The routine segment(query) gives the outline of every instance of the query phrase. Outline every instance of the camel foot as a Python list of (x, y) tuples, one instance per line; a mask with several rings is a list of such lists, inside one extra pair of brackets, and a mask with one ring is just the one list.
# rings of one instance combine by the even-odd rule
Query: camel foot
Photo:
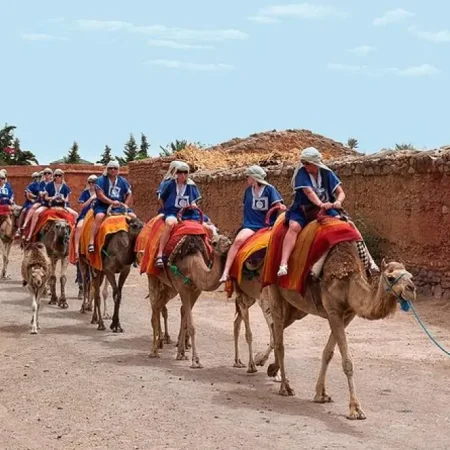
[(96, 316), (93, 315), (91, 320), (91, 324), (98, 324), (98, 320)]
[(271, 377), (274, 382), (276, 382), (280, 383), (281, 381), (281, 377), (279, 373), (279, 372), (273, 377)]
[(333, 402), (332, 397), (326, 394), (316, 394), (316, 395), (314, 398), (314, 402), (317, 403), (322, 404), (327, 403), (331, 403)]
[(54, 298), (52, 297), (48, 304), (51, 305), (57, 305), (58, 301), (58, 300), (55, 296)]
[(37, 327), (33, 326), (30, 333), (31, 334), (33, 335), (38, 334), (38, 330)]
[(105, 313), (103, 316), (103, 319), (106, 320), (111, 320), (112, 318), (110, 314), (109, 313)]
[(366, 418), (366, 416), (360, 407), (356, 406), (352, 408), (351, 408), (350, 412), (346, 417), (347, 419), (352, 420), (365, 420)]
[(160, 354), (156, 351), (152, 351), (149, 355), (149, 358), (160, 358)]
[(270, 377), (274, 377), (277, 375), (279, 368), (279, 367), (274, 364), (276, 363), (271, 363), (268, 367), (267, 371), (267, 375)]
[(267, 361), (268, 358), (264, 352), (260, 352), (255, 355), (255, 362), (256, 366), (264, 366)]
[(295, 394), (294, 390), (290, 387), (288, 382), (286, 381), (284, 382), (282, 382), (280, 387), (279, 394), (279, 395), (286, 396), (294, 396)]
[(67, 299), (60, 299), (58, 303), (58, 306), (63, 309), (67, 309), (69, 306), (66, 300)]
[(247, 373), (257, 373), (257, 369), (254, 363), (250, 363), (247, 370)]
[(110, 326), (110, 329), (115, 333), (123, 333), (124, 331), (122, 327), (121, 327), (119, 323), (115, 324), (116, 323), (112, 323)]
[(83, 291), (80, 289), (78, 292), (77, 298), (79, 299), (77, 300), (83, 300), (84, 294), (83, 296)]
[(97, 329), (99, 331), (105, 331), (106, 329), (105, 325), (103, 323), (99, 323)]
[(190, 367), (190, 368), (195, 369), (202, 369), (203, 367), (201, 363), (200, 363), (198, 359), (197, 361), (193, 361)]
[(233, 366), (233, 367), (238, 368), (244, 368), (246, 367), (245, 364), (242, 363), (241, 360), (238, 360), (237, 362), (236, 360)]
[(86, 310), (84, 307), (85, 306), (82, 306), (79, 311), (81, 314), (85, 314)]
[(166, 334), (168, 335), (164, 335), (164, 343), (167, 344), (171, 344), (174, 342), (171, 339), (170, 335)]
[(189, 359), (187, 355), (181, 354), (177, 354), (176, 359), (177, 360), (181, 361), (183, 360), (187, 360)]

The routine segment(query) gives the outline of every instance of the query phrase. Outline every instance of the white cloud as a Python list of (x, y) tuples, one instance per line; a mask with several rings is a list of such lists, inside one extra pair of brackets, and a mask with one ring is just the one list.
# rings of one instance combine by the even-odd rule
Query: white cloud
[(367, 56), (372, 53), (376, 51), (376, 48), (372, 46), (366, 45), (361, 45), (349, 50), (349, 52), (350, 52), (358, 56)]
[(424, 64), (417, 66), (411, 66), (404, 68), (385, 68), (371, 69), (367, 66), (363, 65), (351, 65), (335, 63), (330, 63), (326, 66), (330, 70), (352, 73), (358, 73), (370, 76), (378, 76), (393, 75), (403, 77), (415, 77), (430, 76), (438, 74), (442, 72), (434, 66), (428, 64)]
[(175, 60), (156, 59), (146, 62), (149, 64), (172, 69), (183, 69), (197, 71), (213, 71), (232, 70), (236, 67), (228, 64), (202, 63), (196, 63), (186, 62)]
[(450, 42), (450, 30), (443, 30), (435, 32), (425, 31), (421, 30), (416, 27), (410, 27), (409, 30), (414, 34), (421, 39), (433, 42), (438, 43)]
[(346, 17), (347, 13), (340, 10), (332, 6), (326, 5), (318, 5), (307, 3), (298, 3), (296, 4), (273, 5), (259, 9), (257, 17), (266, 17), (275, 18), (290, 17), (306, 19), (322, 19), (330, 17)]
[(193, 29), (170, 27), (162, 25), (138, 26), (128, 22), (116, 21), (84, 20), (76, 20), (77, 26), (83, 30), (90, 31), (124, 31), (151, 36), (164, 40), (183, 41), (213, 41), (240, 40), (248, 38), (248, 34), (238, 30), (232, 29), (207, 30), (199, 29)]
[(387, 11), (384, 15), (373, 20), (373, 26), (382, 26), (393, 23), (397, 23), (405, 20), (416, 15), (409, 11), (399, 8), (398, 9)]
[(209, 45), (205, 45), (191, 44), (183, 42), (179, 42), (170, 40), (163, 40), (155, 39), (153, 40), (149, 40), (148, 43), (150, 46), (167, 48), (176, 49), (213, 49), (214, 47)]
[(26, 40), (37, 41), (42, 41), (61, 40), (68, 40), (68, 38), (64, 37), (57, 36), (41, 33), (24, 33), (23, 35), (22, 33), (22, 38)]
[(273, 23), (277, 23), (281, 22), (277, 19), (269, 16), (250, 16), (252, 17), (248, 17), (248, 20), (260, 23), (269, 24)]

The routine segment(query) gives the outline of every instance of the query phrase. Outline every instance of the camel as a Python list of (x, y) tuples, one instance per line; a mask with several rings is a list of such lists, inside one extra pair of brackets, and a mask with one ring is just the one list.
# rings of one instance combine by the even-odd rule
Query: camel
[(1, 273), (1, 279), (5, 279), (9, 278), (7, 274), (7, 270), (9, 262), (9, 256), (12, 245), (14, 241), (14, 237), (17, 230), (19, 217), (22, 209), (22, 207), (18, 205), (11, 205), (11, 214), (1, 218), (0, 227), (0, 252), (2, 256), (3, 262), (3, 267)]
[(193, 235), (186, 235), (169, 259), (172, 265), (172, 270), (163, 270), (159, 276), (148, 275), (149, 295), (152, 310), (153, 346), (149, 357), (159, 357), (159, 350), (162, 346), (160, 316), (166, 304), (179, 293), (182, 302), (180, 331), (178, 339), (176, 360), (185, 360), (189, 358), (185, 355), (186, 345), (186, 332), (190, 338), (192, 350), (192, 361), (191, 368), (202, 368), (197, 351), (195, 335), (195, 328), (192, 316), (192, 310), (198, 298), (202, 291), (214, 291), (220, 286), (219, 280), (224, 267), (226, 255), (231, 245), (231, 241), (224, 235), (216, 235), (211, 242), (213, 247), (212, 266), (208, 267), (204, 258), (204, 245), (201, 237)]
[(21, 271), (23, 279), (23, 286), (27, 286), (28, 290), (32, 297), (32, 309), (31, 334), (37, 334), (39, 329), (39, 316), (38, 318), (41, 297), (42, 297), (47, 283), (51, 275), (51, 266), (52, 264), (43, 243), (36, 243), (32, 244), (29, 244), (24, 247), (24, 256), (21, 267)]
[[(81, 280), (79, 283), (79, 289), (78, 298), (83, 301), (80, 311), (83, 315), (87, 311), (93, 311), (94, 292), (93, 288), (93, 284), (90, 283), (88, 262), (84, 255), (81, 255), (77, 266), (79, 269), (79, 276)], [(109, 282), (107, 278), (105, 277), (102, 285), (101, 294), (103, 301), (103, 312), (102, 316), (104, 320), (108, 320), (111, 318), (108, 312), (107, 302)]]
[[(127, 216), (126, 220), (129, 226), (129, 231), (119, 231), (109, 236), (102, 250), (103, 269), (101, 271), (90, 267), (90, 271), (89, 276), (93, 287), (94, 297), (94, 310), (91, 323), (98, 323), (98, 330), (106, 330), (101, 312), (100, 290), (105, 276), (112, 287), (114, 303), (114, 310), (110, 329), (114, 332), (122, 332), (124, 331), (120, 323), (119, 314), (120, 306), (122, 298), (122, 288), (129, 274), (132, 265), (136, 259), (135, 246), (136, 240), (145, 225), (140, 219)], [(116, 274), (119, 274), (118, 284), (116, 281)]]
[(284, 289), (275, 284), (268, 286), (273, 324), (273, 331), (275, 347), (275, 362), (268, 366), (268, 376), (275, 374), (280, 370), (281, 378), (280, 395), (290, 396), (295, 395), (286, 377), (284, 361), (284, 351), (283, 332), (286, 327), (309, 314), (315, 315), (328, 320), (331, 329), (331, 333), (322, 355), (322, 362), (316, 388), (315, 402), (324, 403), (332, 401), (326, 390), (326, 373), (333, 356), (335, 345), (338, 344), (342, 359), (343, 369), (348, 381), (350, 396), (350, 410), (347, 418), (353, 420), (361, 420), (366, 418), (356, 393), (353, 375), (353, 362), (348, 347), (345, 330), (355, 316), (369, 320), (380, 320), (396, 313), (398, 302), (415, 300), (415, 287), (410, 273), (406, 271), (404, 264), (397, 262), (381, 263), (381, 273), (372, 277), (368, 280), (361, 260), (355, 242), (342, 242), (333, 247), (325, 259), (321, 280), (317, 282), (308, 280), (305, 296), (300, 295), (297, 291)]
[[(69, 262), (69, 244), (71, 229), (70, 225), (66, 220), (58, 219), (47, 224), (44, 229), (43, 242), (51, 261), (51, 276), (49, 281), (51, 297), (49, 303), (50, 304), (58, 304), (58, 306), (65, 309), (68, 308), (65, 292), (65, 287), (67, 279), (66, 273)], [(58, 301), (56, 290), (56, 267), (59, 260), (61, 264), (60, 279), (60, 287), (61, 293)]]

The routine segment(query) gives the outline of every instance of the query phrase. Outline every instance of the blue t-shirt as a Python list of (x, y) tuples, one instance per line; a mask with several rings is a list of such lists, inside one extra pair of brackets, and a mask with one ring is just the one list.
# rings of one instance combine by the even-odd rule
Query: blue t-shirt
[[(102, 191), (105, 196), (111, 200), (116, 200), (124, 204), (127, 196), (131, 193), (131, 188), (129, 182), (124, 178), (120, 176), (117, 177), (114, 183), (106, 176), (100, 176), (96, 181), (96, 188)], [(109, 204), (104, 203), (97, 197), (96, 203), (100, 206), (109, 207)]]
[(311, 188), (316, 194), (322, 202), (334, 202), (334, 194), (337, 188), (341, 183), (341, 182), (334, 172), (320, 168), (319, 170), (317, 179), (312, 175), (309, 174), (303, 166), (298, 172), (295, 179), (295, 195), (293, 204), (291, 208), (297, 208), (303, 206), (310, 206), (312, 203), (303, 190), (303, 188)]
[[(68, 185), (64, 183), (60, 186), (58, 192), (55, 182), (50, 182), (45, 186), (45, 191), (49, 197), (57, 197), (50, 202), (50, 206), (63, 206), (69, 206), (68, 199), (71, 190)], [(61, 199), (65, 200), (64, 201), (63, 205), (61, 203)]]
[[(160, 198), (163, 202), (163, 212), (165, 216), (176, 216), (183, 207), (188, 206), (197, 201), (201, 198), (200, 193), (196, 185), (191, 181), (183, 186), (184, 190), (178, 193), (177, 190), (177, 184), (176, 180), (167, 180), (167, 183), (163, 184), (162, 189), (159, 195)], [(194, 211), (186, 211), (185, 218), (198, 218), (198, 213)]]
[(14, 196), (14, 194), (11, 185), (7, 182), (1, 187), (0, 188), (0, 204), (4, 205), (8, 205), (12, 203)]
[[(81, 194), (78, 200), (78, 204), (82, 204), (89, 200), (91, 196), (90, 190), (89, 189), (85, 189)], [(94, 202), (91, 202), (91, 203), (84, 207), (80, 213), (80, 217), (85, 217), (87, 213), (93, 206)]]
[[(267, 226), (265, 222), (267, 212), (277, 203), (282, 203), (283, 200), (280, 194), (274, 186), (270, 185), (265, 185), (259, 196), (256, 196), (252, 187), (250, 186), (245, 190), (243, 202), (244, 210), (244, 215), (242, 228), (248, 228), (256, 231)], [(272, 227), (277, 217), (274, 214), (271, 218), (270, 224)]]
[(160, 195), (165, 186), (173, 180), (171, 179), (164, 179), (159, 185), (157, 191), (156, 189), (156, 194), (159, 200), (160, 196)]
[[(28, 192), (36, 196), (36, 199), (39, 195), (40, 189), (40, 182), (35, 181), (31, 183), (26, 187), (25, 192), (26, 193)], [(24, 207), (27, 207), (34, 203), (25, 196), (26, 198), (24, 205)]]

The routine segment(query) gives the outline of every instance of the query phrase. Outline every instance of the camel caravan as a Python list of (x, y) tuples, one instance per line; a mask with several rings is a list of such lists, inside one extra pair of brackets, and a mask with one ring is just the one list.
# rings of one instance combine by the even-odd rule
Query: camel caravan
[[(176, 360), (190, 360), (190, 368), (203, 368), (193, 313), (194, 307), (202, 291), (215, 292), (222, 284), (229, 298), (234, 295), (236, 312), (234, 323), (234, 368), (246, 367), (249, 373), (257, 372), (256, 366), (265, 364), (273, 349), (275, 360), (268, 367), (267, 373), (281, 382), (279, 393), (288, 396), (295, 395), (285, 373), (284, 329), (310, 314), (327, 320), (331, 331), (323, 353), (314, 400), (318, 404), (332, 401), (326, 386), (326, 374), (337, 344), (341, 354), (343, 370), (348, 380), (350, 398), (348, 419), (365, 419), (355, 388), (354, 366), (347, 342), (346, 328), (356, 316), (370, 320), (383, 319), (395, 313), (400, 303), (415, 300), (415, 288), (411, 275), (401, 262), (382, 262), (380, 267), (375, 263), (359, 231), (344, 209), (345, 191), (337, 175), (323, 162), (321, 153), (312, 146), (299, 152), (299, 162), (291, 182), (293, 201), (287, 206), (277, 188), (266, 181), (266, 171), (255, 164), (246, 169), (247, 185), (243, 193), (243, 217), (234, 238), (222, 234), (200, 206), (202, 193), (191, 178), (189, 164), (173, 160), (156, 193), (160, 208), (146, 224), (132, 210), (132, 191), (129, 182), (119, 174), (119, 165), (113, 161), (108, 163), (102, 176), (91, 175), (79, 200), (80, 214), (71, 208), (69, 202), (70, 188), (64, 180), (64, 171), (46, 169), (41, 173), (34, 173), (22, 208), (15, 204), (11, 186), (7, 187), (6, 173), (0, 171), (1, 239), (4, 264), (1, 278), (6, 277), (9, 248), (15, 237), (23, 249), (22, 278), (32, 297), (31, 333), (37, 333), (39, 328), (39, 305), (49, 286), (51, 303), (67, 309), (65, 290), (67, 264), (76, 264), (82, 302), (81, 312), (92, 311), (92, 324), (105, 331), (106, 309), (106, 288), (111, 285), (114, 305), (110, 328), (114, 332), (124, 332), (120, 317), (124, 284), (133, 266), (147, 276), (153, 335), (150, 357), (156, 358), (171, 340), (168, 328), (167, 303), (178, 295), (181, 301)], [(268, 345), (266, 351), (254, 355), (249, 310), (255, 302), (260, 305), (268, 326)], [(248, 346), (248, 364), (241, 363), (238, 343), (242, 321)], [(60, 261), (60, 293), (58, 298), (56, 266)], [(103, 311), (101, 298), (103, 288)]]

